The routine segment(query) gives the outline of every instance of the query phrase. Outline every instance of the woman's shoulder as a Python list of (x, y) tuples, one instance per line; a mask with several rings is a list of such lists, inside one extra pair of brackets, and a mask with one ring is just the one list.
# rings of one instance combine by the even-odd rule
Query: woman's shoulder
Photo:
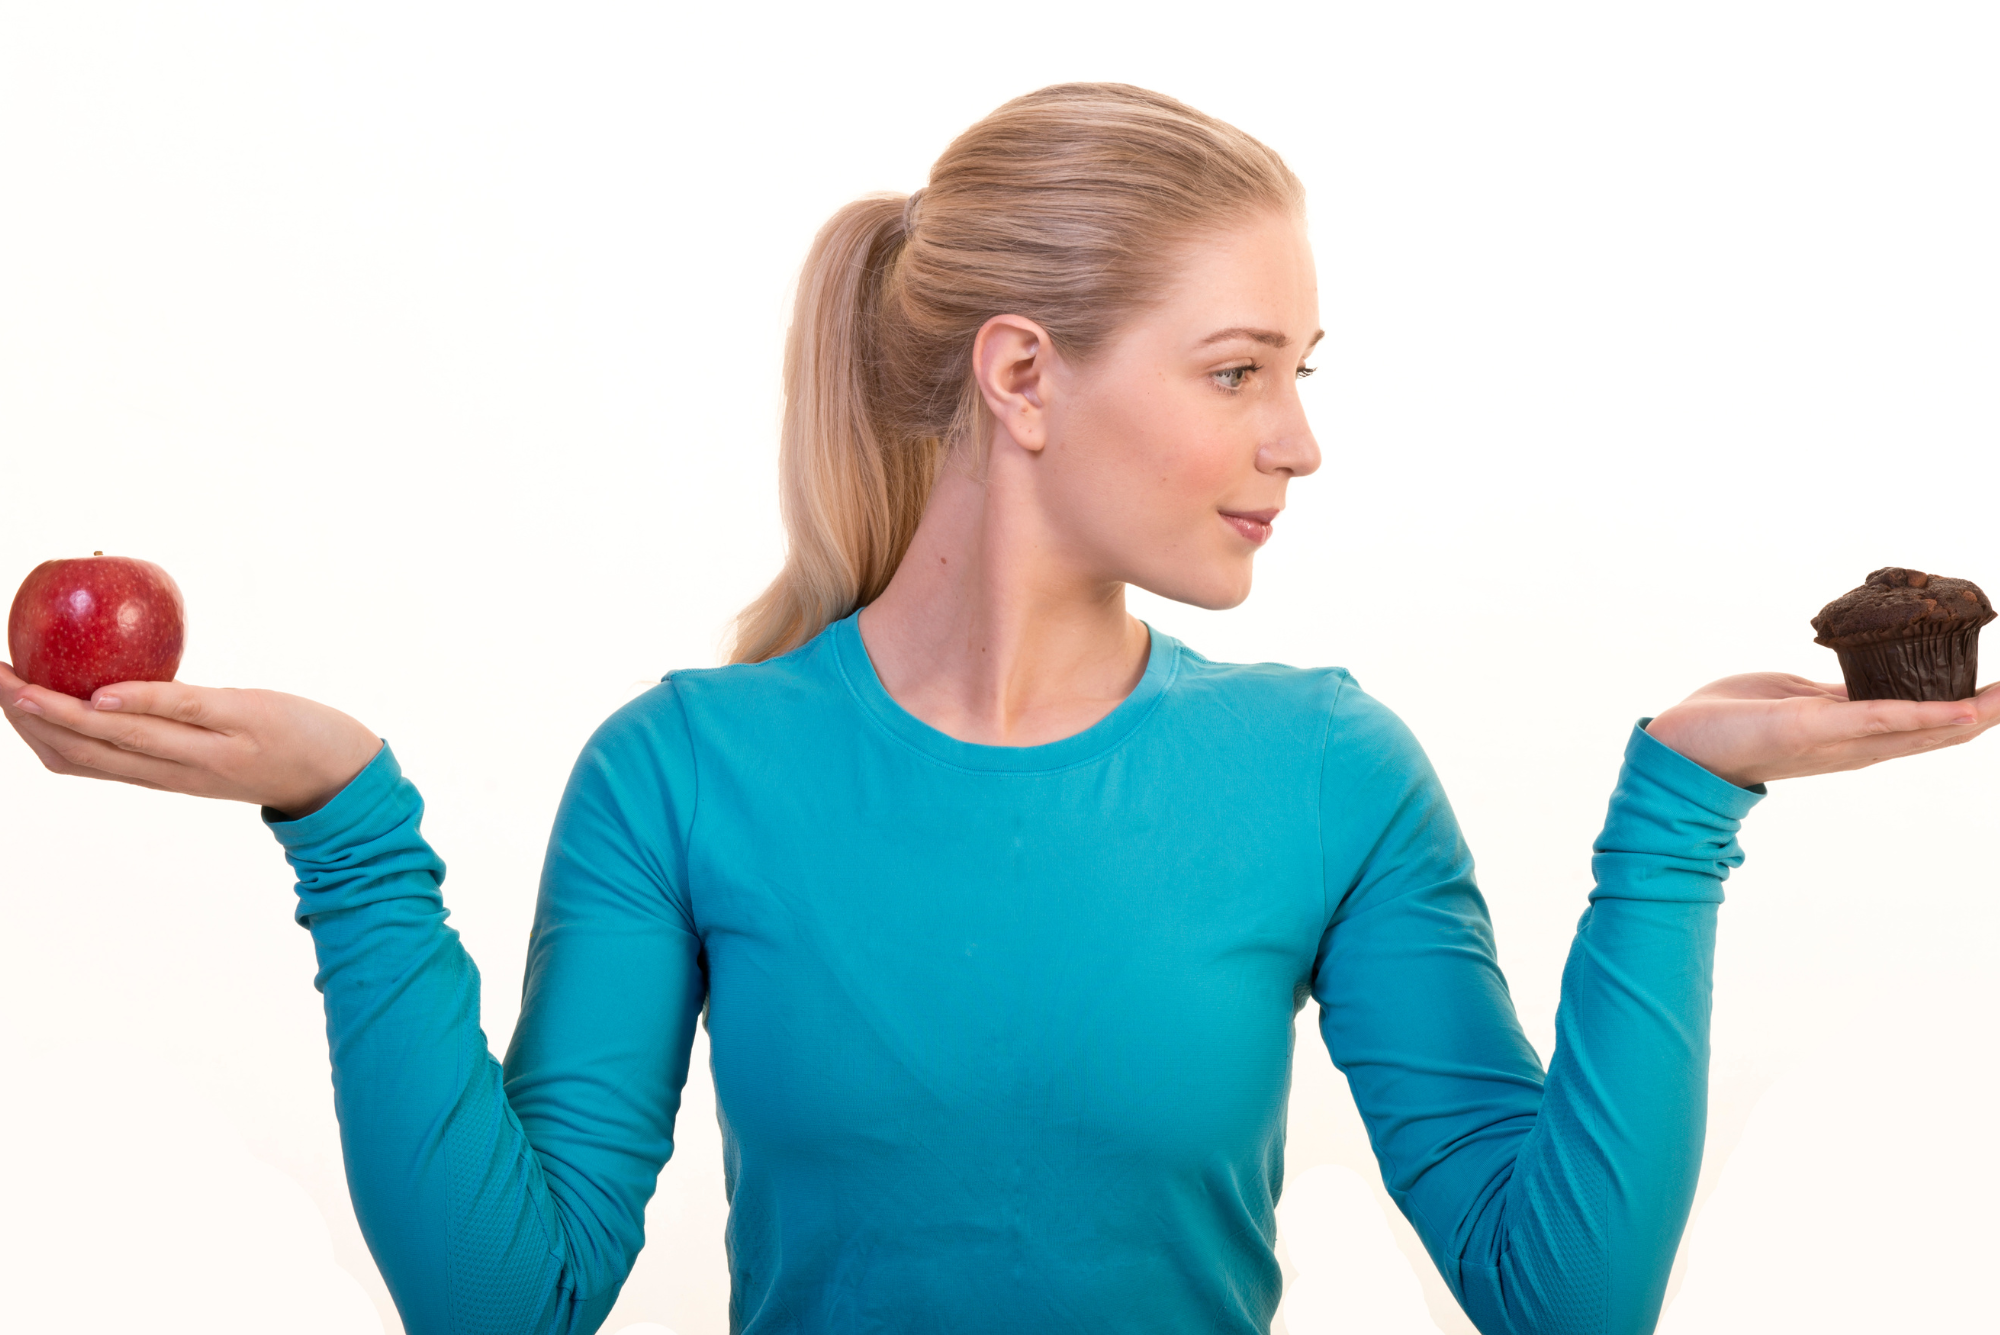
[(676, 695), (684, 709), (703, 711), (717, 709), (732, 713), (778, 709), (823, 699), (827, 691), (840, 686), (840, 668), (833, 660), (832, 636), (822, 633), (784, 654), (754, 663), (733, 663), (715, 667), (673, 669), (661, 683)]
[(616, 709), (597, 726), (584, 749), (584, 759), (621, 775), (656, 770), (672, 774), (697, 768), (696, 754), (714, 751), (718, 738), (733, 739), (732, 745), (767, 744), (797, 734), (804, 720), (824, 717), (827, 712), (828, 668), (815, 660), (817, 640), (783, 656), (760, 662), (705, 668), (676, 668)]
[(701, 668), (675, 668), (661, 677), (660, 681), (613, 712), (599, 728), (599, 741), (642, 738), (655, 746), (669, 738), (681, 748), (719, 725), (732, 734), (774, 726), (782, 732), (786, 721), (825, 715), (830, 691), (841, 689), (838, 667), (827, 659), (828, 639), (822, 635), (783, 655), (762, 661)]
[(1191, 699), (1208, 700), (1232, 709), (1252, 709), (1261, 715), (1298, 714), (1324, 718), (1339, 709), (1344, 699), (1361, 691), (1349, 669), (1339, 666), (1300, 666), (1275, 661), (1239, 662), (1214, 660), (1177, 641), (1176, 690)]
[(1329, 749), (1386, 749), (1407, 753), (1417, 746), (1408, 728), (1394, 711), (1366, 691), (1348, 668), (1340, 666), (1299, 666), (1277, 662), (1242, 663), (1212, 660), (1182, 644), (1178, 646), (1181, 665), (1178, 685), (1190, 698), (1210, 700), (1236, 714), (1299, 726), (1317, 725)]
[(1215, 660), (1176, 640), (1180, 674), (1193, 688), (1266, 695), (1313, 694), (1331, 689), (1336, 690), (1353, 679), (1347, 668), (1338, 666), (1300, 666), (1273, 661), (1241, 662)]

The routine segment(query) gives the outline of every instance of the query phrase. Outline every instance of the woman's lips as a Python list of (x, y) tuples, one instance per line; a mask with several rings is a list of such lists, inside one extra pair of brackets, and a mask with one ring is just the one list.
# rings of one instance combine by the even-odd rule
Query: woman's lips
[(1273, 521), (1279, 512), (1276, 508), (1249, 512), (1219, 512), (1227, 524), (1243, 537), (1254, 545), (1261, 545), (1271, 537)]

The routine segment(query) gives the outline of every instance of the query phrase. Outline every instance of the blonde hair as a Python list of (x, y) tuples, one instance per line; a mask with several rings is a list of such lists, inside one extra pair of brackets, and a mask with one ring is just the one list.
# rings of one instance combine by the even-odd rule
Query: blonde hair
[(1120, 83), (1053, 85), (1009, 102), (961, 134), (934, 164), (927, 185), (910, 196), (870, 195), (841, 208), (816, 236), (801, 273), (785, 355), (779, 486), (789, 548), (782, 572), (735, 620), (731, 662), (757, 662), (788, 652), (883, 592), (908, 546), (946, 453), (979, 431), (985, 412), (971, 370), (972, 343), (987, 319), (1007, 312), (1039, 322), (1065, 359), (1086, 361), (1124, 321), (1163, 291), (1176, 245), (1267, 210), (1302, 209), (1304, 189), (1276, 153), (1249, 135), (1166, 96)]

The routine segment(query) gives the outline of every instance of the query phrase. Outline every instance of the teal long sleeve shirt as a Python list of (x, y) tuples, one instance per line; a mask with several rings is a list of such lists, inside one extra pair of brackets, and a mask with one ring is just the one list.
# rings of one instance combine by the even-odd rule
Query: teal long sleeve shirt
[(1143, 680), (1091, 729), (1045, 746), (966, 744), (927, 727), (885, 693), (850, 616), (792, 653), (762, 664), (678, 672), (613, 715), (585, 746), (556, 816), (540, 887), (519, 1021), (503, 1064), (479, 1030), (478, 972), (445, 919), (442, 863), (420, 834), (421, 800), (387, 748), (330, 804), (299, 821), (270, 820), (298, 876), (298, 918), (315, 939), (347, 1176), (362, 1230), (412, 1335), (587, 1335), (603, 1322), (643, 1242), (643, 1211), (669, 1155), (696, 1022), (706, 1023), (725, 1152), (732, 1329), (747, 1335), (1266, 1332), (1282, 1291), (1273, 1249), (1296, 1013), (1316, 1001), (1326, 1050), (1347, 1077), (1389, 1189), (1470, 1317), (1487, 1335), (1650, 1331), (1693, 1195), (1704, 1135), (1713, 932), (1740, 820), (1757, 800), (1634, 729), (1594, 859), (1595, 882), (1564, 972), (1554, 1057), (1546, 1074), (1516, 1019), (1469, 854), (1433, 769), (1405, 726), (1341, 670), (1214, 663), (1155, 630)]

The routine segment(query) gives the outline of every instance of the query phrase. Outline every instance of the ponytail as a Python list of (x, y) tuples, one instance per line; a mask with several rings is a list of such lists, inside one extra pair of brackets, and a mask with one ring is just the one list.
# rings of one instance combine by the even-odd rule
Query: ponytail
[(881, 594), (910, 543), (935, 476), (940, 443), (934, 438), (902, 439), (877, 418), (882, 282), (905, 238), (905, 197), (873, 194), (841, 208), (816, 236), (800, 276), (785, 352), (779, 470), (781, 511), (790, 544), (782, 573), (738, 617), (731, 661), (756, 662), (787, 652)]
[(789, 545), (783, 570), (735, 620), (731, 662), (757, 662), (789, 652), (885, 590), (913, 537), (946, 450), (970, 443), (983, 406), (969, 366), (976, 332), (994, 315), (1013, 312), (1038, 321), (1064, 357), (1082, 361), (1170, 279), (1175, 245), (1265, 211), (1302, 209), (1303, 189), (1276, 154), (1250, 136), (1165, 96), (1118, 83), (1048, 87), (1008, 103), (962, 134), (933, 165), (929, 185), (910, 196), (870, 195), (841, 208), (816, 236), (801, 273), (785, 354), (779, 497)]

